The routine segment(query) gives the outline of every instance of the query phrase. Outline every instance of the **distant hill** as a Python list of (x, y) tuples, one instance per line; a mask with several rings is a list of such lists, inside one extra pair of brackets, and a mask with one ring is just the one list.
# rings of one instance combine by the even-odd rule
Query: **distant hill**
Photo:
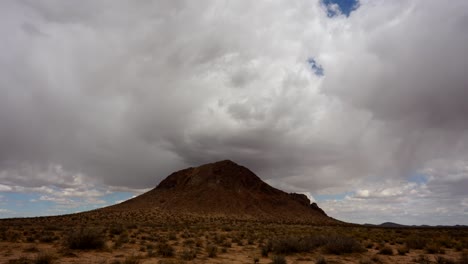
[(468, 226), (464, 225), (452, 225), (454, 226), (444, 225), (431, 226), (429, 225), (406, 225), (390, 222), (384, 222), (384, 223), (377, 225), (365, 223), (364, 226), (373, 227), (377, 227), (396, 228), (468, 228)]
[(139, 196), (119, 204), (98, 210), (115, 211), (142, 210), (157, 209), (164, 212), (219, 216), (248, 219), (282, 221), (305, 222), (319, 224), (337, 224), (341, 222), (327, 216), (325, 212), (315, 203), (311, 204), (308, 198), (304, 194), (287, 193), (272, 187), (263, 181), (250, 170), (229, 160), (207, 164), (194, 168), (188, 168), (173, 173), (159, 183), (157, 187)]

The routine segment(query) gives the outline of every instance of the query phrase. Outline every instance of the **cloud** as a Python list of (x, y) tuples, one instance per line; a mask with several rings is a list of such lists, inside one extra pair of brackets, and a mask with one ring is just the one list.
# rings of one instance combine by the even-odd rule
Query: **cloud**
[[(223, 159), (231, 159), (250, 168), (264, 179), (289, 191), (309, 192), (315, 197), (322, 194), (355, 193), (360, 203), (407, 196), (421, 199), (408, 193), (422, 186), (406, 185), (414, 174), (424, 172), (428, 177), (427, 187), (435, 197), (460, 192), (468, 186), (462, 168), (456, 166), (449, 179), (444, 172), (454, 164), (468, 161), (467, 76), (467, 1), (458, 0), (449, 4), (439, 1), (376, 2), (363, 0), (350, 16), (329, 16), (321, 1), (278, 2), (274, 3), (165, 1), (156, 3), (142, 2), (87, 1), (73, 2), (4, 1), (0, 5), (0, 35), (10, 36), (0, 43), (0, 93), (0, 192), (21, 192), (35, 190), (44, 194), (51, 188), (56, 200), (74, 197), (96, 197), (112, 190), (123, 189), (136, 191), (152, 187), (174, 170)], [(445, 203), (434, 198), (433, 202), (445, 207)], [(388, 179), (389, 186), (379, 186)]]

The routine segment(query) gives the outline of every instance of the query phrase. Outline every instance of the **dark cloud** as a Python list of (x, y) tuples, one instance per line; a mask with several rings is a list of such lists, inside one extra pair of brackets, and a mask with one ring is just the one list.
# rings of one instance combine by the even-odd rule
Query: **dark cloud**
[[(380, 183), (403, 188), (414, 174), (440, 175), (442, 169), (468, 160), (467, 61), (467, 3), (455, 0), (449, 5), (439, 1), (418, 1), (379, 3), (362, 1), (352, 16), (328, 17), (320, 1), (253, 3), (234, 1), (196, 3), (191, 1), (134, 2), (124, 1), (83, 1), (79, 3), (56, 1), (5, 1), (0, 4), (0, 34), (7, 37), (0, 44), (0, 158), (0, 179), (3, 185), (30, 188), (52, 185), (72, 189), (75, 177), (111, 188), (149, 188), (174, 170), (223, 159), (231, 159), (251, 168), (263, 178), (290, 191), (301, 191), (316, 194), (357, 192), (365, 187), (371, 191), (385, 190)], [(459, 192), (466, 184), (466, 175), (455, 181), (444, 181), (445, 176), (428, 177), (427, 189), (431, 197)], [(344, 209), (357, 199), (374, 201), (377, 207), (382, 196), (376, 195), (373, 200), (353, 196), (339, 204), (325, 204)], [(462, 166), (447, 175), (461, 175)], [(449, 195), (443, 201), (459, 198), (455, 195)]]

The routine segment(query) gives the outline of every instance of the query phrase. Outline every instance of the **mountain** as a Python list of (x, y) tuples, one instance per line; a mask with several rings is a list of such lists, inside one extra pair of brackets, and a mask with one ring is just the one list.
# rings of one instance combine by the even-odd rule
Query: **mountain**
[(243, 219), (303, 222), (322, 224), (336, 224), (341, 222), (327, 216), (323, 210), (315, 203), (311, 204), (308, 198), (304, 194), (287, 193), (272, 187), (263, 181), (250, 170), (229, 160), (207, 164), (194, 168), (188, 168), (173, 173), (159, 183), (157, 187), (139, 196), (116, 205), (103, 209), (115, 211), (142, 210), (156, 209), (163, 212), (174, 214), (194, 214), (208, 216), (220, 216)]

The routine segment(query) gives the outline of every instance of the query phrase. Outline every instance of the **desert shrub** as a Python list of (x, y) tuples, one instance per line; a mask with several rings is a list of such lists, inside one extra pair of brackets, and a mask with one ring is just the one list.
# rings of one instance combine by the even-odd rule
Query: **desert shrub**
[(80, 249), (84, 250), (97, 249), (101, 249), (105, 247), (105, 243), (102, 232), (96, 229), (86, 228), (81, 228), (83, 229), (76, 230), (70, 233), (66, 239), (66, 245), (71, 249)]
[(191, 246), (195, 244), (195, 240), (193, 239), (187, 239), (183, 241), (183, 245), (186, 246)]
[(457, 263), (458, 264), (468, 264), (468, 251), (464, 251), (464, 253), (463, 251)]
[(210, 244), (208, 245), (207, 245), (206, 249), (208, 256), (208, 257), (213, 258), (217, 256), (217, 252), (218, 250), (216, 246), (211, 244)]
[(4, 234), (3, 235), (3, 240), (10, 242), (18, 242), (20, 239), (22, 235), (21, 233), (16, 231), (10, 230), (6, 230)]
[(265, 245), (261, 245), (261, 253), (262, 257), (268, 257), (268, 255), (271, 250), (271, 248), (267, 245), (269, 244), (263, 244)]
[(109, 229), (109, 233), (113, 235), (119, 235), (125, 231), (125, 228), (120, 224), (115, 224), (117, 225), (112, 225)]
[(243, 242), (241, 238), (237, 237), (235, 237), (232, 239), (232, 243), (235, 243), (239, 246), (243, 246)]
[(55, 236), (54, 232), (48, 231), (50, 232), (44, 232), (40, 235), (39, 240), (40, 242), (45, 243), (50, 243), (57, 239), (57, 236)]
[(386, 246), (382, 247), (379, 251), (379, 254), (386, 255), (393, 255), (393, 250), (392, 248), (388, 246)]
[(428, 243), (425, 247), (426, 252), (430, 254), (438, 254), (436, 253), (444, 254), (445, 252), (445, 251), (439, 244), (432, 242), (430, 243)]
[(50, 253), (45, 252), (43, 253), (39, 253), (34, 259), (32, 263), (35, 264), (50, 264), (54, 263), (55, 257), (55, 256)]
[(163, 257), (170, 257), (174, 256), (174, 249), (172, 246), (165, 242), (161, 242), (157, 244), (157, 251), (158, 255), (162, 256)]
[(32, 262), (32, 260), (23, 256), (24, 257), (22, 257), (15, 259), (10, 259), (8, 262), (8, 264), (31, 264)]
[(203, 245), (203, 240), (201, 239), (197, 239), (195, 242), (196, 247), (202, 247)]
[(441, 256), (436, 256), (435, 259), (437, 264), (455, 264), (455, 261), (452, 260)]
[(159, 259), (158, 264), (185, 264), (185, 261), (181, 260), (169, 259), (162, 259), (164, 260), (160, 260)]
[(373, 256), (372, 257), (372, 258), (367, 257), (363, 257), (363, 258), (359, 260), (359, 264), (370, 264), (379, 263), (383, 263), (381, 259), (376, 255), (375, 255)]
[(361, 259), (360, 258), (359, 264), (371, 264), (375, 263), (370, 259), (371, 258), (365, 257)]
[(423, 249), (426, 245), (428, 241), (424, 238), (420, 236), (414, 235), (412, 235), (407, 238), (405, 242), (407, 247), (410, 249)]
[(31, 246), (26, 248), (22, 251), (25, 252), (39, 252), (39, 249), (35, 246)]
[(133, 256), (130, 256), (126, 257), (123, 263), (124, 264), (139, 264), (141, 261), (140, 257), (132, 255)]
[(168, 235), (168, 240), (177, 240), (177, 237), (176, 233), (172, 232), (171, 231)]
[(196, 258), (196, 251), (194, 249), (190, 248), (185, 248), (181, 253), (180, 257), (184, 260), (190, 261)]
[(281, 238), (273, 242), (272, 245), (271, 251), (278, 254), (289, 254), (307, 251), (304, 244), (302, 243), (301, 242), (300, 238), (294, 237), (289, 237), (287, 238)]
[(287, 264), (287, 262), (284, 256), (278, 255), (274, 255), (276, 256), (273, 256), (272, 260), (272, 264)]
[(280, 238), (273, 241), (269, 241), (269, 244), (266, 245), (265, 250), (273, 252), (277, 254), (284, 255), (295, 253), (308, 252), (316, 248), (321, 246), (326, 245), (330, 238), (323, 236), (312, 236), (310, 237), (292, 237)]
[(350, 237), (342, 236), (335, 235), (328, 238), (328, 240), (324, 248), (325, 252), (338, 255), (342, 254), (358, 252), (363, 252), (364, 250), (362, 246), (359, 242), (354, 239)]
[(320, 256), (319, 256), (315, 263), (318, 264), (327, 264), (327, 262), (324, 257)]
[(409, 251), (408, 247), (404, 246), (401, 246), (397, 248), (397, 251), (399, 255), (405, 255), (410, 252)]
[(128, 243), (129, 242), (129, 238), (128, 233), (124, 232), (120, 234), (114, 244), (114, 248), (120, 248), (124, 243)]
[(221, 245), (223, 247), (227, 248), (231, 248), (232, 246), (231, 242), (230, 242), (228, 240), (224, 241)]
[(414, 259), (414, 262), (420, 264), (431, 264), (431, 262), (428, 256), (424, 255), (419, 255), (418, 258)]

